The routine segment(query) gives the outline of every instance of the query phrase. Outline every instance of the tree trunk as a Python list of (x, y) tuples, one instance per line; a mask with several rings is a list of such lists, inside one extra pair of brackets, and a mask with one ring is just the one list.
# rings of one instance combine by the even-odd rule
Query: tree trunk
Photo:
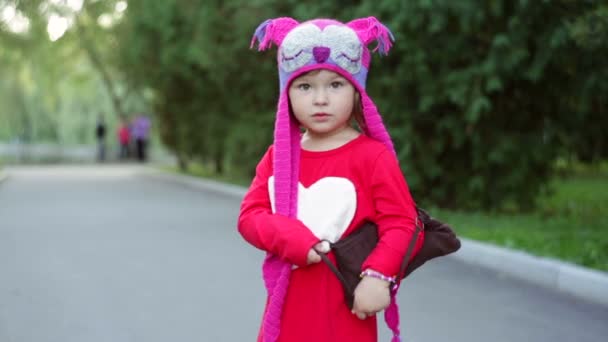
[(188, 162), (187, 157), (180, 153), (177, 154), (177, 159), (178, 165), (180, 172), (184, 172), (184, 173), (188, 171)]
[(100, 55), (96, 50), (92, 42), (88, 39), (85, 27), (80, 23), (79, 16), (77, 16), (75, 22), (76, 31), (78, 32), (78, 36), (87, 55), (93, 66), (100, 74), (104, 85), (110, 97), (116, 114), (120, 117), (125, 114), (122, 104), (122, 100), (118, 95), (113, 81), (112, 80), (109, 72), (105, 66)]
[(215, 173), (221, 176), (224, 172), (224, 163), (223, 165), (224, 159), (224, 151), (223, 144), (220, 144), (220, 146), (216, 148), (213, 158), (213, 164), (215, 168)]

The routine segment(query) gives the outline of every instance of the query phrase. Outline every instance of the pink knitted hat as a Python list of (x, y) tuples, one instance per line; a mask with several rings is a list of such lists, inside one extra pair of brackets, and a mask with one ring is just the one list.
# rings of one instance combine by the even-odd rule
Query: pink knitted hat
[[(367, 46), (373, 42), (377, 42), (376, 50), (383, 54), (387, 54), (392, 45), (394, 38), (390, 31), (374, 17), (357, 19), (345, 24), (332, 19), (317, 19), (301, 23), (291, 18), (283, 17), (264, 21), (256, 30), (251, 43), (252, 48), (259, 41), (259, 50), (270, 48), (273, 43), (278, 47), (278, 63), (280, 83), (280, 94), (274, 132), (274, 153), (275, 201), (276, 213), (295, 218), (297, 214), (297, 194), (299, 174), (300, 144), (301, 135), (298, 123), (290, 112), (289, 108), (288, 89), (291, 82), (299, 76), (312, 70), (323, 69), (334, 71), (349, 80), (360, 94), (365, 124), (363, 128), (366, 135), (382, 142), (394, 153), (392, 141), (382, 122), (376, 107), (365, 91), (366, 79), (372, 57)], [(264, 342), (273, 342), (277, 340), (280, 332), (280, 321), (284, 300), (288, 287), (291, 265), (270, 254), (265, 259), (263, 270), (264, 281), (270, 298), (263, 324)], [(393, 291), (391, 304), (385, 312), (385, 319), (394, 334), (393, 341), (399, 341), (399, 318)]]

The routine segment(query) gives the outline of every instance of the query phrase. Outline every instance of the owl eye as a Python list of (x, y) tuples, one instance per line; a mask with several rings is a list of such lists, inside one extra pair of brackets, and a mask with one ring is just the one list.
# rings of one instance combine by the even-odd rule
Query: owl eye
[(350, 55), (345, 52), (341, 52), (333, 59), (338, 65), (346, 70), (352, 74), (355, 74), (359, 72), (361, 68), (361, 55)]
[(336, 64), (352, 74), (356, 74), (361, 70), (362, 62), (362, 57), (363, 46), (355, 32), (351, 28), (340, 26), (327, 26), (323, 32), (323, 39), (331, 49), (331, 58)]
[(280, 58), (279, 63), (281, 68), (286, 72), (292, 72), (308, 63), (312, 57), (311, 53), (304, 50), (300, 50), (294, 54), (289, 54), (284, 51), (280, 51)]
[(318, 40), (318, 38), (321, 32), (317, 26), (311, 24), (309, 25), (302, 25), (292, 30), (285, 38), (279, 51), (279, 67), (286, 72), (292, 72), (310, 62), (313, 57), (312, 52), (312, 47)]
[(361, 58), (359, 57), (352, 57), (348, 55), (345, 53), (340, 53), (340, 54), (336, 59), (336, 63), (353, 74), (359, 71)]

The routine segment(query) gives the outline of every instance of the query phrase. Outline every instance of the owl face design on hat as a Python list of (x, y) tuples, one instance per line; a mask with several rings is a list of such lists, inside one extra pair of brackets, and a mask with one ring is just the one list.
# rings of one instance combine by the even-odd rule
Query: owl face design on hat
[(317, 19), (301, 23), (291, 18), (280, 18), (268, 20), (259, 26), (252, 41), (252, 46), (257, 38), (260, 43), (259, 49), (263, 50), (269, 47), (273, 43), (279, 46), (277, 57), (281, 90), (285, 89), (289, 82), (305, 72), (317, 69), (328, 69), (343, 75), (360, 89), (364, 89), (371, 57), (367, 45), (374, 41), (378, 42), (377, 50), (386, 55), (392, 44), (393, 37), (389, 30), (374, 17), (352, 20), (346, 24), (330, 19)]
[(364, 87), (368, 69), (363, 64), (364, 51), (367, 52), (367, 65), (369, 65), (369, 52), (364, 47), (356, 33), (352, 28), (338, 22), (327, 20), (315, 20), (297, 26), (287, 34), (279, 48), (277, 59), (282, 90), (288, 82), (304, 72), (314, 69), (324, 68), (339, 72), (358, 84)]
[(279, 67), (283, 72), (290, 73), (306, 65), (317, 63), (332, 63), (346, 70), (351, 74), (355, 74), (359, 72), (362, 66), (362, 57), (363, 47), (355, 32), (351, 29), (345, 26), (329, 25), (323, 28), (313, 23), (305, 23), (293, 29), (285, 38), (279, 50), (278, 57), (278, 61)]

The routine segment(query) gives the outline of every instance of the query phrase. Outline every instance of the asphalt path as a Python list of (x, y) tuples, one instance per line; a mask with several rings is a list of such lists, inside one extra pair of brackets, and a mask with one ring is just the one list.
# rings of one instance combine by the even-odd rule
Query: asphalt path
[[(265, 298), (260, 272), (263, 253), (246, 244), (235, 229), (239, 202), (236, 198), (142, 177), (135, 166), (59, 166), (9, 169), (9, 178), (0, 185), (0, 342), (82, 342), (255, 341)], [(402, 287), (399, 297), (405, 341), (497, 342), (518, 341), (555, 342), (559, 341), (594, 342), (608, 340), (608, 308), (545, 289), (448, 258), (430, 263), (414, 273)], [(381, 323), (380, 341), (390, 341), (388, 330)]]

